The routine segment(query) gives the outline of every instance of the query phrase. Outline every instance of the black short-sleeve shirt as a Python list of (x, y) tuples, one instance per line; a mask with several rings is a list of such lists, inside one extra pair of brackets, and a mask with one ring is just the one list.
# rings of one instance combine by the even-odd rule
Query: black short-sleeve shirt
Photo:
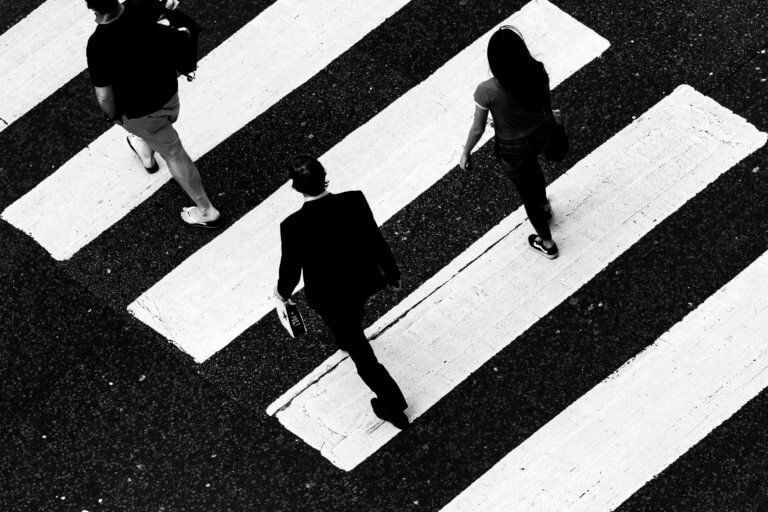
[(172, 61), (162, 43), (162, 29), (156, 22), (162, 13), (161, 6), (157, 0), (126, 0), (121, 16), (109, 24), (99, 25), (89, 39), (87, 46), (87, 62), (92, 84), (97, 87), (112, 86), (118, 111), (130, 118), (141, 117), (160, 109), (178, 90), (177, 75)]

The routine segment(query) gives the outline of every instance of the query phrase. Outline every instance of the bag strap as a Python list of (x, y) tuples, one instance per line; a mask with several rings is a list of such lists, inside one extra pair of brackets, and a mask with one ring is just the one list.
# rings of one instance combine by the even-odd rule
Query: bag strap
[(186, 14), (178, 9), (170, 10), (163, 8), (163, 13), (162, 18), (166, 18), (172, 28), (186, 28), (192, 35), (196, 35), (203, 30), (203, 27), (196, 22), (196, 21)]

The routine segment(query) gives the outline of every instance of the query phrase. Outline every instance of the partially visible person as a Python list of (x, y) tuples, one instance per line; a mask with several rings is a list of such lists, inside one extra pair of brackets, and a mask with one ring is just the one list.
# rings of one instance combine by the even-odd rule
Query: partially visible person
[(400, 429), (408, 428), (409, 424), (406, 414), (407, 403), (399, 387), (383, 365), (379, 363), (364, 333), (362, 325), (365, 303), (369, 297), (387, 286), (400, 289), (400, 272), (390, 248), (379, 230), (369, 206), (362, 192), (354, 191), (332, 194), (327, 189), (326, 173), (321, 163), (311, 155), (300, 155), (293, 158), (289, 165), (289, 177), (295, 190), (305, 196), (302, 208), (285, 219), (280, 225), (282, 250), (278, 281), (275, 292), (276, 298), (284, 302), (289, 300), (303, 273), (306, 298), (311, 307), (315, 309), (332, 332), (339, 348), (347, 352), (354, 363), (360, 377), (377, 396), (370, 401), (374, 412), (381, 419), (390, 422)]
[(126, 139), (128, 145), (148, 172), (156, 172), (159, 168), (153, 154), (159, 153), (167, 163), (171, 174), (196, 205), (181, 210), (182, 220), (190, 225), (207, 228), (218, 228), (223, 224), (221, 214), (212, 204), (203, 187), (199, 171), (185, 150), (173, 125), (178, 117), (180, 107), (178, 93), (177, 74), (169, 52), (164, 51), (163, 38), (157, 23), (163, 13), (163, 7), (175, 8), (178, 0), (127, 0), (122, 4), (117, 0), (86, 0), (86, 6), (95, 13), (96, 29), (88, 40), (87, 49), (88, 69), (98, 102), (107, 120), (120, 125), (130, 134)]
[(490, 38), (487, 55), (493, 77), (479, 84), (474, 95), (476, 107), (472, 124), (459, 163), (462, 169), (467, 170), (470, 166), (471, 152), (480, 139), (486, 127), (488, 112), (492, 114), (495, 133), (494, 142), (495, 155), (503, 171), (512, 181), (520, 195), (528, 217), (536, 232), (528, 237), (529, 245), (550, 259), (558, 257), (558, 248), (553, 240), (548, 223), (552, 216), (551, 208), (546, 195), (544, 174), (538, 161), (538, 155), (542, 152), (548, 136), (548, 118), (553, 115), (549, 90), (549, 78), (543, 65), (532, 57), (520, 34), (509, 25), (497, 30)]

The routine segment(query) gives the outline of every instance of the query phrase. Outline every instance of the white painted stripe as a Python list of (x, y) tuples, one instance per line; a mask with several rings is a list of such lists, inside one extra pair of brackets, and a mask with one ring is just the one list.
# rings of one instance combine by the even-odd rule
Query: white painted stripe
[[(407, 412), (410, 418), (417, 418), (488, 360), (593, 277), (609, 263), (734, 164), (764, 144), (767, 137), (744, 120), (687, 86), (680, 87), (573, 167), (547, 189), (556, 216), (552, 231), (561, 251), (559, 259), (546, 260), (527, 246), (527, 235), (532, 232), (522, 209), (518, 209), (367, 330), (377, 355), (403, 389), (410, 406)], [(341, 469), (351, 470), (396, 435), (397, 429), (376, 419), (369, 406), (370, 393), (358, 377), (350, 360), (339, 351), (268, 408), (289, 429)]]
[(88, 38), (96, 26), (92, 12), (88, 10), (83, 0), (48, 0), (23, 19), (0, 36), (0, 110), (0, 132), (86, 68), (85, 46)]
[(768, 386), (768, 346), (764, 340), (768, 329), (768, 295), (764, 292), (768, 278), (768, 257), (766, 253), (641, 353), (570, 406), (506, 456), (445, 507), (444, 512), (540, 511), (545, 510), (599, 512), (613, 510)]
[[(182, 112), (176, 127), (192, 159), (199, 158), (321, 70), (410, 0), (380, 0), (361, 2), (354, 0), (278, 0), (200, 62), (197, 80), (191, 83), (180, 81)], [(113, 127), (3, 212), (3, 218), (31, 236), (57, 259), (67, 259), (151, 195), (171, 177), (164, 165), (159, 173), (148, 177), (125, 143), (125, 133), (120, 127)], [(216, 170), (202, 169), (204, 176)]]
[[(377, 220), (382, 223), (427, 189), (456, 165), (473, 113), (472, 95), (480, 77), (487, 76), (488, 68), (485, 53), (489, 32), (448, 62), (439, 70), (326, 153), (321, 159), (328, 169), (332, 189), (362, 189), (366, 195)], [(129, 306), (129, 311), (201, 362), (208, 358), (273, 309), (272, 294), (280, 256), (279, 222), (301, 205), (301, 197), (286, 184), (218, 237), (171, 272)], [(519, 26), (535, 53), (541, 57), (549, 70), (553, 87), (598, 56), (608, 47), (608, 42), (548, 2), (536, 0), (504, 22)], [(492, 135), (488, 129), (484, 141)]]

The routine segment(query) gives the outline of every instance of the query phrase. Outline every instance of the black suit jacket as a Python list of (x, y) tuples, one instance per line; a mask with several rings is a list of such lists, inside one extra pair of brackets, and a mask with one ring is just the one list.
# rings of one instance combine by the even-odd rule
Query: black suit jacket
[(288, 298), (298, 283), (303, 270), (306, 297), (310, 305), (319, 312), (338, 305), (362, 303), (386, 284), (395, 284), (400, 278), (400, 273), (394, 257), (378, 227), (363, 193), (358, 190), (335, 194), (329, 194), (319, 199), (305, 202), (301, 209), (291, 215), (281, 223), (282, 256), (279, 270), (278, 291), (283, 297)]

